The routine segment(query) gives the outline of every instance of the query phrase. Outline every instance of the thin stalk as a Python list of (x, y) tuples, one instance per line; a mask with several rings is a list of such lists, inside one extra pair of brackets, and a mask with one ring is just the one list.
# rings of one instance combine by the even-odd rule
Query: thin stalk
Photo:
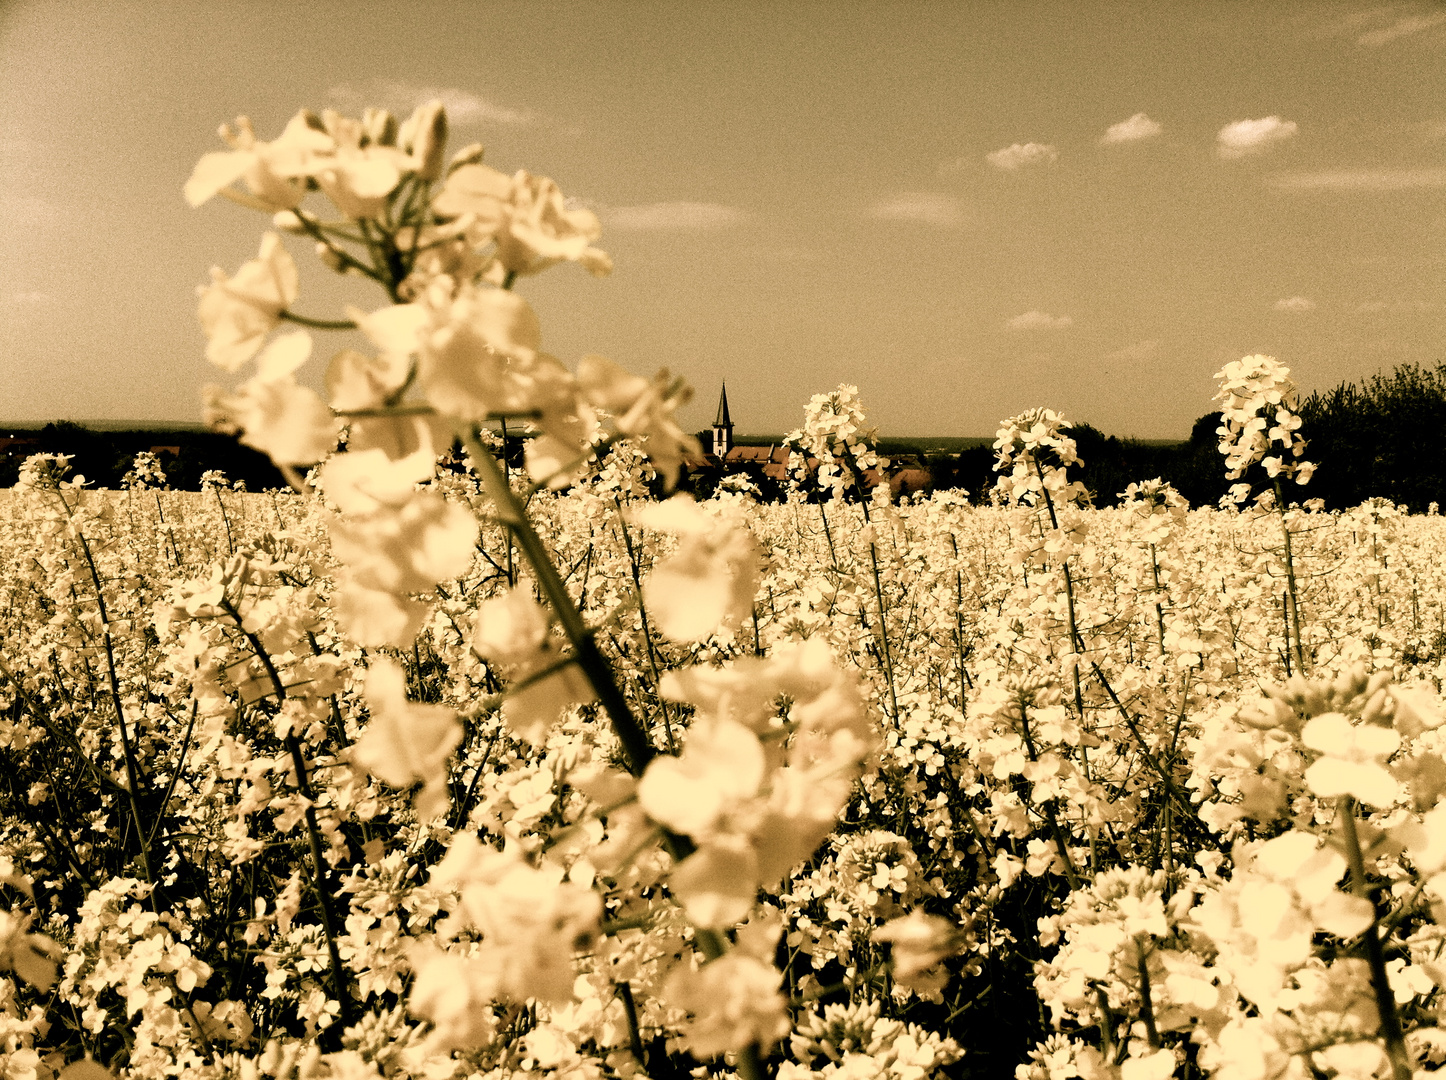
[[(881, 578), (876, 545), (871, 534), (868, 543), (875, 597), (879, 616), (879, 635), (890, 701), (890, 716), (896, 723), (899, 715), (896, 688), (896, 683), (888, 634), (885, 603), (882, 594)], [(863, 496), (861, 503), (866, 526), (871, 529), (872, 525), (867, 496)]]
[[(657, 659), (657, 654), (646, 609), (640, 602), (639, 611), (654, 688), (663, 718), (665, 735), (670, 753), (677, 754), (668, 703), (661, 695), (660, 687), (661, 676)], [(624, 542), (636, 591), (641, 599), (640, 562), (624, 517), (622, 505), (615, 501), (619, 524)], [(755, 643), (757, 641), (756, 610), (754, 614)]]
[[(511, 489), (495, 458), (480, 442), (475, 427), (469, 425), (459, 432), (501, 520), (512, 532), (572, 646), (576, 661), (588, 678), (620, 742), (630, 773), (639, 777), (657, 753), (616, 684), (612, 669), (597, 647), (543, 543)], [(745, 1080), (764, 1080), (765, 1075), (757, 1045), (751, 1044), (738, 1053), (738, 1071)], [(725, 953), (723, 938), (716, 930), (695, 928), (694, 941), (707, 961), (715, 960)], [(675, 861), (680, 862), (697, 849), (687, 836), (663, 831), (663, 844)]]
[(1152, 562), (1151, 566), (1155, 591), (1157, 599), (1154, 605), (1156, 616), (1159, 649), (1161, 657), (1165, 656), (1166, 651), (1165, 642), (1165, 627), (1163, 617), (1163, 606), (1158, 598), (1162, 595), (1162, 589), (1159, 572), (1158, 555), (1155, 544), (1151, 543), (1149, 547)]
[(1147, 956), (1143, 943), (1137, 938), (1135, 942), (1137, 954), (1138, 969), (1140, 978), (1141, 1018), (1145, 1025), (1148, 1042), (1151, 1049), (1159, 1050), (1161, 1043), (1152, 1004), (1151, 987)]
[(648, 1066), (641, 1038), (636, 1007), (630, 984), (626, 981), (614, 983), (616, 995), (623, 1006), (628, 1033), (628, 1042), (630, 1051), (640, 1067), (646, 1070)]
[[(352, 1012), (343, 968), (338, 948), (336, 920), (330, 904), (330, 872), (322, 850), (320, 832), (315, 811), (315, 793), (310, 782), (300, 741), (294, 732), (288, 731), (285, 741), (296, 777), (297, 787), (307, 804), (304, 813), (312, 864), (312, 877), (327, 946), (334, 993), (339, 1007), (342, 1028), (350, 1023)], [(229, 601), (223, 601), (222, 607), (235, 622), (263, 667), (280, 703), (286, 699), (286, 689), (272, 659), (256, 635), (245, 630), (239, 612)]]
[(1277, 476), (1274, 483), (1276, 509), (1279, 517), (1283, 537), (1287, 587), (1291, 611), (1291, 628), (1292, 632), (1291, 645), (1294, 651), (1297, 671), (1303, 676), (1307, 670), (1301, 637), (1301, 627), (1299, 597), (1293, 557), (1292, 535), (1287, 520), (1281, 483)]
[[(115, 660), (113, 642), (103, 588), (92, 553), (81, 529), (77, 526), (74, 531), (80, 550), (84, 557), (95, 592), (106, 659), (108, 688), (116, 714), (127, 778), (127, 798), (137, 835), (141, 865), (145, 879), (149, 883), (154, 884), (147, 834), (140, 810), (139, 796), (144, 777), (140, 770), (127, 728)], [(70, 518), (72, 511), (58, 489), (55, 493)], [(149, 897), (154, 906), (154, 890)]]
[(301, 315), (283, 308), (277, 315), (281, 320), (292, 322), (309, 328), (338, 331), (356, 329), (357, 325), (353, 320), (324, 320)]
[(235, 554), (235, 546), (231, 526), (219, 485), (213, 488), (220, 510), (227, 537), (228, 547), (228, 554)]
[[(1081, 880), (1068, 849), (1067, 840), (1051, 799), (1044, 802), (1040, 808), (1050, 827), (1051, 833), (1064, 866), (1071, 889), (1079, 888)], [(1020, 720), (1021, 732), (1029, 759), (1033, 763), (1038, 761), (1038, 752), (1030, 731), (1027, 708), (1021, 703), (1020, 708)]]
[[(1371, 976), (1371, 980), (1388, 1056), (1391, 1063), (1394, 1080), (1410, 1080), (1413, 1071), (1388, 977), (1378, 928), (1379, 914), (1363, 934)], [(1351, 887), (1356, 896), (1376, 904), (1370, 892), (1355, 823), (1355, 801), (1351, 795), (1341, 795), (1337, 802), (1337, 816), (1341, 824), (1350, 871)]]
[(481, 443), (474, 428), (468, 426), (462, 433), (465, 444), (480, 474), (484, 485), (496, 508), (498, 518), (510, 531), (532, 568), (539, 587), (548, 600), (573, 649), (576, 661), (587, 676), (620, 742), (631, 773), (638, 777), (657, 753), (642, 727), (633, 715), (616, 683), (610, 666), (602, 655), (569, 594), (541, 539), (509, 486), (495, 458)]
[[(1083, 645), (1077, 627), (1073, 586), (1067, 555), (1061, 562), (1065, 588), (1067, 618), (1071, 651), (1078, 658), (1083, 652)], [(1030, 456), (1041, 485), (1041, 491), (1052, 527), (1056, 532), (1059, 528), (1057, 514), (1043, 476), (1038, 457)], [(1082, 724), (1084, 720), (1084, 711), (1078, 661), (1072, 665), (1073, 686), (1077, 714)]]

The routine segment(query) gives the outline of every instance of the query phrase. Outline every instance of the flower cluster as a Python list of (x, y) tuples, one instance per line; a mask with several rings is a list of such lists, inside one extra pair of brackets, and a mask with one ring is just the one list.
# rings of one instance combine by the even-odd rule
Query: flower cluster
[[(1214, 375), (1221, 386), (1214, 399), (1220, 405), (1219, 448), (1225, 459), (1228, 479), (1239, 479), (1251, 465), (1260, 464), (1272, 481), (1277, 477), (1293, 478), (1299, 485), (1307, 484), (1316, 466), (1300, 459), (1307, 444), (1299, 432), (1302, 421), (1296, 412), (1298, 391), (1287, 367), (1272, 357), (1256, 354), (1230, 363)], [(1229, 497), (1238, 504), (1251, 496), (1249, 484), (1236, 484)]]

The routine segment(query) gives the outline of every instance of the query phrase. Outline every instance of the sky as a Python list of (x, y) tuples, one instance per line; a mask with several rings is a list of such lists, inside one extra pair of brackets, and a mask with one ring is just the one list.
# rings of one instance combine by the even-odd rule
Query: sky
[[(1183, 438), (1211, 405), (1216, 370), (1251, 352), (1278, 356), (1308, 393), (1406, 364), (1446, 361), (1446, 3), (1047, 2), (493, 2), (0, 0), (0, 421), (199, 419), (201, 386), (228, 378), (205, 363), (194, 294), (215, 264), (230, 272), (254, 255), (267, 218), (221, 199), (190, 209), (181, 188), (222, 122), (249, 115), (261, 139), (274, 138), (297, 109), (388, 107), (402, 115), (434, 96), (448, 103), (453, 147), (480, 140), (492, 167), (545, 174), (600, 217), (616, 270), (602, 280), (568, 264), (522, 283), (542, 322), (544, 348), (570, 365), (595, 352), (644, 375), (666, 366), (697, 388), (682, 418), (692, 430), (711, 423), (723, 379), (739, 433), (780, 433), (798, 425), (810, 395), (853, 383), (882, 435), (989, 436), (1001, 419), (1041, 405), (1120, 437)], [(323, 319), (386, 302), (363, 282), (331, 276), (296, 237), (287, 239), (303, 271), (298, 311)], [(352, 339), (318, 342), (313, 383), (328, 355)]]

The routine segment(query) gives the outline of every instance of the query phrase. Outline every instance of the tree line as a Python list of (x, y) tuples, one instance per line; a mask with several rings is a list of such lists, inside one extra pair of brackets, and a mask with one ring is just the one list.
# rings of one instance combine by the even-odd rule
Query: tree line
[[(1328, 509), (1343, 509), (1377, 497), (1419, 512), (1446, 501), (1446, 365), (1431, 368), (1409, 364), (1305, 398), (1298, 409), (1308, 446), (1305, 457), (1319, 466), (1308, 486), (1289, 490), (1299, 501), (1320, 498)], [(62, 420), (36, 430), (10, 431), (10, 445), (0, 444), (0, 487), (12, 486), (24, 457), (39, 452), (73, 454), (72, 470), (99, 487), (120, 487), (138, 452), (161, 448), (158, 455), (171, 488), (197, 490), (203, 473), (216, 469), (255, 492), (286, 485), (267, 457), (237, 443), (234, 437), (205, 431), (163, 430), (96, 431)], [(1086, 422), (1072, 428), (1084, 465), (1074, 470), (1099, 506), (1113, 506), (1129, 483), (1157, 477), (1167, 480), (1195, 506), (1215, 504), (1229, 487), (1217, 447), (1218, 412), (1199, 417), (1186, 441), (1172, 444), (1146, 443), (1107, 435)], [(950, 454), (919, 452), (894, 455), (894, 467), (927, 470), (933, 490), (964, 489), (982, 503), (993, 483), (995, 454), (987, 444)], [(708, 495), (720, 477), (697, 473), (684, 486)], [(763, 476), (760, 465), (756, 484), (765, 499), (783, 494), (778, 481)], [(508, 457), (521, 459), (521, 440), (514, 440)], [(727, 471), (750, 473), (747, 464)]]

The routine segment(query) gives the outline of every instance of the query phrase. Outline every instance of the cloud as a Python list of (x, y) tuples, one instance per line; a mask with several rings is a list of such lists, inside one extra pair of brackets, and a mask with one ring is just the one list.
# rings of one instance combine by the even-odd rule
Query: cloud
[(535, 123), (538, 115), (528, 110), (521, 110), (498, 105), (466, 90), (392, 80), (375, 80), (359, 88), (344, 83), (328, 89), (328, 97), (344, 109), (356, 111), (368, 106), (385, 107), (404, 118), (416, 107), (434, 99), (440, 99), (446, 107), (449, 119), (453, 124), (486, 123), (519, 126)]
[(1402, 15), (1395, 18), (1389, 25), (1365, 32), (1356, 38), (1357, 44), (1370, 48), (1377, 48), (1395, 40), (1431, 29), (1446, 22), (1446, 12), (1438, 12), (1413, 15)]
[(1266, 183), (1277, 190), (1295, 192), (1362, 191), (1393, 191), (1446, 186), (1446, 167), (1421, 167), (1417, 168), (1359, 168), (1306, 172), (1292, 172), (1278, 173), (1266, 178)]
[(1273, 310), (1280, 312), (1303, 313), (1315, 310), (1316, 304), (1308, 298), (1301, 296), (1294, 296), (1274, 301)]
[(866, 209), (865, 215), (873, 220), (910, 222), (942, 226), (956, 225), (962, 222), (963, 214), (958, 200), (948, 195), (926, 192), (905, 192), (877, 202)]
[(1106, 361), (1141, 362), (1153, 359), (1157, 356), (1161, 342), (1157, 339), (1149, 339), (1127, 346), (1102, 357)]
[(690, 201), (670, 201), (600, 209), (600, 213), (606, 225), (615, 231), (639, 231), (709, 230), (727, 227), (746, 221), (751, 215), (739, 208), (719, 203)]
[(1298, 133), (1298, 126), (1295, 122), (1284, 120), (1278, 116), (1273, 115), (1258, 119), (1238, 121), (1225, 125), (1217, 135), (1217, 150), (1222, 158), (1233, 159), (1264, 152), (1275, 144), (1293, 137)]
[(1006, 148), (986, 154), (986, 160), (995, 167), (1007, 171), (1016, 171), (1023, 167), (1040, 164), (1053, 164), (1058, 158), (1058, 150), (1052, 145), (1031, 142), (1023, 144), (1016, 143)]
[(1141, 112), (1109, 127), (1100, 141), (1102, 145), (1114, 145), (1138, 141), (1157, 136), (1163, 131), (1162, 125), (1151, 119), (1145, 113)]
[(1007, 329), (1016, 331), (1064, 329), (1073, 325), (1073, 319), (1065, 315), (1056, 316), (1037, 310), (1032, 310), (1007, 320), (1005, 325)]

